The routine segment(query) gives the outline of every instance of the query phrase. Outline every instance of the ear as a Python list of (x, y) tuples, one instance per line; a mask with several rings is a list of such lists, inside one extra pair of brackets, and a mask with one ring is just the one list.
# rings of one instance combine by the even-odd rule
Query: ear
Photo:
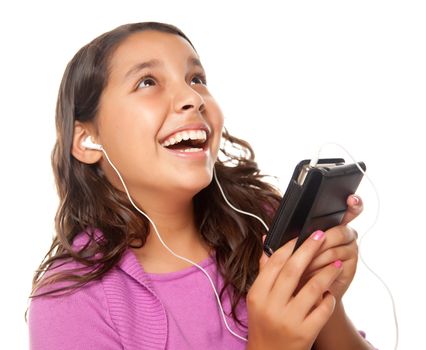
[(96, 139), (94, 137), (94, 132), (92, 132), (84, 125), (80, 122), (76, 121), (74, 125), (74, 130), (72, 150), (71, 152), (74, 157), (80, 161), (87, 164), (93, 164), (99, 161), (102, 157), (102, 152), (97, 150), (86, 149), (86, 147), (82, 146), (82, 143), (87, 136), (92, 136), (92, 140), (96, 143)]

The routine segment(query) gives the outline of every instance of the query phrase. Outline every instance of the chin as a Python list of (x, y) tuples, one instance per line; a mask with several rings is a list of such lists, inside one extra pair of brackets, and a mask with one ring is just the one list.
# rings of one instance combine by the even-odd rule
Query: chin
[(212, 169), (211, 171), (199, 172), (189, 172), (186, 174), (180, 174), (180, 180), (178, 186), (181, 189), (193, 195), (197, 194), (199, 192), (210, 184), (213, 178), (213, 174)]

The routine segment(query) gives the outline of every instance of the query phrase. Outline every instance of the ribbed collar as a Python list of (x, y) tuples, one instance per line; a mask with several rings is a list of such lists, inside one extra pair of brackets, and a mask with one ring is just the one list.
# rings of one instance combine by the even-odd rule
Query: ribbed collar
[(138, 260), (135, 254), (129, 246), (123, 254), (121, 259), (117, 266), (119, 268), (131, 277), (140, 283), (145, 286), (155, 295), (153, 288), (152, 283), (149, 277), (145, 272), (142, 266)]

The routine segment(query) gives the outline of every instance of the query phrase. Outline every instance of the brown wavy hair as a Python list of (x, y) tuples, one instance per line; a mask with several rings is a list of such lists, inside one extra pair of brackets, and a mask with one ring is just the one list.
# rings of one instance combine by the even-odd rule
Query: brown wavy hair
[[(75, 121), (87, 122), (95, 120), (101, 95), (108, 79), (108, 67), (111, 57), (118, 45), (132, 33), (147, 30), (154, 30), (179, 35), (187, 40), (196, 51), (191, 42), (182, 31), (172, 25), (156, 22), (144, 22), (123, 25), (103, 34), (79, 50), (67, 66), (60, 86), (56, 109), (56, 123), (57, 139), (52, 152), (52, 165), (58, 194), (60, 200), (55, 219), (56, 234), (50, 248), (33, 277), (30, 299), (45, 295), (58, 296), (59, 292), (73, 291), (91, 281), (99, 279), (119, 262), (127, 247), (139, 248), (143, 246), (149, 233), (149, 221), (133, 208), (124, 192), (113, 187), (98, 164), (84, 164), (73, 157), (71, 151)], [(237, 213), (226, 204), (216, 184), (213, 180), (209, 185), (193, 197), (196, 224), (204, 240), (215, 252), (217, 266), (224, 279), (224, 285), (220, 293), (221, 300), (227, 287), (232, 286), (232, 317), (242, 326), (236, 315), (236, 306), (247, 293), (258, 273), (258, 262), (262, 253), (262, 235), (266, 233), (264, 227), (254, 218)], [(257, 215), (270, 225), (281, 196), (277, 188), (264, 180), (254, 159), (255, 155), (249, 143), (231, 135), (224, 129), (222, 143), (215, 170), (225, 193), (234, 206)], [(54, 270), (52, 264), (64, 265), (68, 261), (76, 261), (89, 268), (90, 272), (83, 274), (75, 270), (44, 275), (47, 270)], [(79, 252), (72, 248), (74, 237), (84, 231), (88, 234), (90, 239)], [(50, 289), (46, 292), (37, 294), (41, 287), (53, 284), (60, 281), (73, 281), (71, 285)], [(98, 242), (92, 229), (97, 227), (103, 234), (104, 240)]]

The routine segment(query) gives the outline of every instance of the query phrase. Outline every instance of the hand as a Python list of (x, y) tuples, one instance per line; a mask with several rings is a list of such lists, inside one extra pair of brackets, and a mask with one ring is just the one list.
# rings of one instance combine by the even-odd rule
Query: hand
[(340, 275), (342, 271), (341, 267), (337, 266), (333, 263), (323, 268), (304, 284), (296, 294), (295, 291), (303, 274), (323, 245), (325, 240), (325, 235), (321, 231), (321, 234), (315, 233), (301, 245), (297, 251), (292, 255), (296, 239), (289, 242), (279, 249), (269, 258), (263, 253), (259, 263), (259, 273), (247, 295), (247, 301), (249, 336), (247, 349), (252, 350), (265, 349), (272, 350), (276, 349), (297, 350), (310, 349), (320, 331), (333, 313), (336, 299), (327, 291)]
[(307, 269), (301, 280), (299, 288), (310, 279), (331, 263), (337, 260), (342, 261), (342, 272), (338, 277), (331, 285), (329, 291), (339, 302), (348, 288), (354, 277), (356, 270), (358, 258), (358, 248), (356, 240), (358, 235), (356, 231), (347, 225), (347, 224), (360, 215), (363, 209), (363, 204), (360, 197), (351, 195), (347, 200), (348, 208), (342, 220), (341, 224), (330, 229), (325, 232), (326, 237), (324, 243), (318, 251), (315, 257)]

